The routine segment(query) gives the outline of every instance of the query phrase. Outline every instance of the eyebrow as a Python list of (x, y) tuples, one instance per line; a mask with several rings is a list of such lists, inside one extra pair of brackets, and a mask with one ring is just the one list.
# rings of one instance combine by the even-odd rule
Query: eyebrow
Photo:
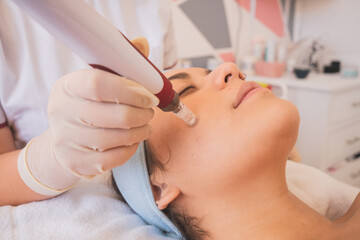
[(190, 75), (188, 73), (184, 72), (180, 72), (180, 73), (175, 74), (169, 77), (168, 80), (181, 79), (186, 79), (190, 78)]
[[(190, 74), (189, 74), (185, 72), (182, 72), (175, 74), (169, 77), (168, 80), (181, 79), (187, 79), (191, 77)], [(206, 75), (207, 75), (212, 72), (212, 70), (206, 69), (204, 70)]]

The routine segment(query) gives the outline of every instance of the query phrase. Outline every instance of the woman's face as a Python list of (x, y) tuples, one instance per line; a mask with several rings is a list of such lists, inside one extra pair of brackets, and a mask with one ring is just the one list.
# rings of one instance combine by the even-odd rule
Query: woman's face
[(175, 90), (180, 94), (180, 100), (197, 115), (198, 121), (194, 127), (189, 127), (173, 114), (156, 109), (154, 118), (150, 123), (152, 130), (152, 134), (148, 140), (153, 154), (163, 163), (165, 168), (164, 172), (159, 173), (166, 183), (177, 185), (183, 194), (189, 196), (195, 196), (199, 194), (205, 194), (209, 196), (230, 190), (233, 187), (260, 174), (267, 174), (267, 170), (273, 166), (281, 163), (275, 159), (285, 159), (296, 141), (299, 117), (296, 107), (289, 102), (275, 97), (271, 91), (261, 87), (257, 83), (241, 80), (242, 74), (233, 63), (224, 63), (211, 72), (200, 68), (194, 68), (170, 71), (165, 74), (171, 81)]

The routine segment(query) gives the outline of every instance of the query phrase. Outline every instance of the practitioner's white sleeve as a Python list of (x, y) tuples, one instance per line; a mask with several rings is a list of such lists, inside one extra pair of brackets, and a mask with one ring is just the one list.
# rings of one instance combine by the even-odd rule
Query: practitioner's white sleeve
[[(3, 83), (5, 80), (5, 65), (3, 49), (1, 39), (0, 40), (0, 89), (4, 88)], [(0, 129), (2, 125), (3, 127), (5, 122), (6, 124), (6, 119), (4, 111), (2, 107), (1, 101), (2, 97), (1, 94), (1, 90), (0, 93)]]
[(309, 206), (324, 216), (329, 219), (335, 219), (345, 214), (355, 199), (359, 192), (359, 188), (346, 184), (313, 167), (303, 164), (287, 160), (286, 175), (288, 186), (290, 191)]
[(5, 113), (4, 114), (1, 104), (1, 100), (0, 102), (0, 128), (2, 128), (6, 122)]

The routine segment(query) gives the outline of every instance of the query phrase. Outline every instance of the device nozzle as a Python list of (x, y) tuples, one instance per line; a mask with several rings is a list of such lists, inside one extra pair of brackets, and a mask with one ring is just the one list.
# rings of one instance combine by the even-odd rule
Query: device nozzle
[(192, 113), (181, 101), (177, 109), (173, 111), (175, 113), (177, 117), (181, 118), (187, 125), (191, 127), (195, 125), (197, 123), (197, 119), (194, 113)]
[(172, 111), (175, 115), (181, 119), (190, 127), (194, 126), (197, 122), (198, 121), (197, 118), (194, 113), (181, 102), (180, 101), (178, 93), (174, 91), (174, 97), (172, 101), (169, 105), (164, 108), (161, 109), (166, 112)]

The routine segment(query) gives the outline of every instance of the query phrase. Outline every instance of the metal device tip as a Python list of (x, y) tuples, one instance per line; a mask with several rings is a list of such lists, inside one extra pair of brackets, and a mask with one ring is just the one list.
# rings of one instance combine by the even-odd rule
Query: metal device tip
[(198, 120), (195, 114), (190, 111), (182, 102), (180, 102), (178, 107), (176, 112), (175, 110), (174, 112), (176, 115), (178, 117), (184, 121), (187, 125), (191, 127), (195, 126), (198, 121)]

